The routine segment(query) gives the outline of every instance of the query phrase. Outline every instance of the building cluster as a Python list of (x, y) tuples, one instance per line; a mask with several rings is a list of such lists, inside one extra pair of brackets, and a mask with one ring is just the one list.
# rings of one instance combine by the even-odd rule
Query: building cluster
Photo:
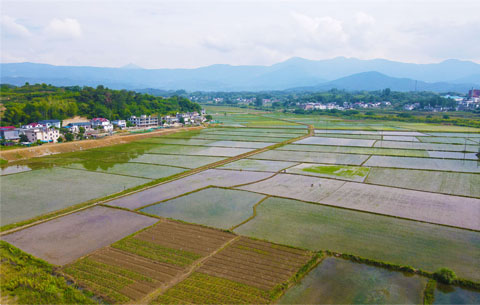
[(333, 109), (342, 110), (361, 109), (372, 108), (379, 108), (391, 106), (391, 103), (387, 101), (381, 102), (371, 103), (367, 102), (360, 102), (362, 101), (353, 103), (345, 102), (344, 101), (343, 105), (339, 105), (335, 103), (308, 103), (299, 105), (302, 109), (307, 110), (329, 110)]
[[(0, 138), (5, 146), (8, 143), (22, 142), (23, 144), (40, 142), (45, 143), (53, 143), (58, 142), (62, 132), (77, 134), (83, 133), (86, 136), (93, 136), (107, 133), (112, 134), (114, 128), (123, 129), (127, 128), (127, 120), (120, 120), (111, 121), (105, 118), (94, 118), (89, 121), (81, 122), (75, 122), (62, 126), (61, 120), (45, 120), (24, 125), (19, 128), (12, 126), (0, 127)], [(142, 115), (140, 116), (131, 116), (128, 121), (131, 125), (137, 128), (176, 127), (187, 125), (200, 125), (206, 121), (204, 116), (205, 110), (200, 113), (196, 112), (178, 113), (174, 116), (162, 116), (164, 117)], [(27, 137), (20, 137), (23, 135)]]
[(469, 90), (468, 95), (464, 98), (460, 100), (457, 101), (457, 110), (462, 111), (469, 110), (473, 110), (480, 109), (480, 89), (471, 89), (473, 90)]

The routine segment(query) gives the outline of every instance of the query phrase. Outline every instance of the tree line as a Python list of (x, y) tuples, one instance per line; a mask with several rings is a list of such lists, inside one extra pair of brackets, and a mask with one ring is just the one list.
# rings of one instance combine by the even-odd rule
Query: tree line
[(201, 111), (201, 106), (184, 97), (178, 96), (171, 96), (167, 98), (125, 90), (112, 90), (100, 85), (95, 88), (78, 86), (60, 87), (44, 84), (31, 85), (27, 83), (19, 87), (2, 84), (0, 88), (0, 99), (1, 103), (0, 112), (2, 126), (24, 124), (41, 120), (56, 119), (61, 120), (75, 116), (84, 116), (88, 118), (103, 117), (110, 120), (125, 119), (133, 115), (161, 115), (174, 114), (178, 112), (186, 112)]

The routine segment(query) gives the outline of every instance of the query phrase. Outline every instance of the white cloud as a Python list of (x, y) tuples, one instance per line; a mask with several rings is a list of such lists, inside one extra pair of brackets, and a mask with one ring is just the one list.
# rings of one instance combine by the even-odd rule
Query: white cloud
[(48, 37), (56, 39), (73, 39), (78, 38), (82, 36), (82, 30), (79, 22), (75, 19), (70, 18), (66, 18), (62, 19), (55, 18), (50, 21), (50, 23), (45, 27), (44, 32)]
[(1, 25), (2, 33), (12, 37), (17, 37), (22, 38), (29, 37), (31, 34), (29, 30), (23, 25), (19, 23), (13, 18), (9, 16), (1, 16)]

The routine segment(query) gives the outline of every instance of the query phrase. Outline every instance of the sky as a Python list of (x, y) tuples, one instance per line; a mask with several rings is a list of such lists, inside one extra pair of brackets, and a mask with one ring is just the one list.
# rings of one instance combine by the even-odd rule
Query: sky
[(341, 56), (365, 59), (382, 58), (397, 61), (417, 63), (431, 63), (453, 58), (480, 63), (480, 0), (376, 0), (366, 1), (358, 0), (304, 1), (296, 0), (190, 1), (98, 0), (94, 1), (0, 0), (1, 41), (1, 63), (32, 62), (59, 65), (118, 67), (131, 63), (146, 68), (192, 68), (214, 64), (249, 65), (270, 65), (295, 57), (319, 60)]

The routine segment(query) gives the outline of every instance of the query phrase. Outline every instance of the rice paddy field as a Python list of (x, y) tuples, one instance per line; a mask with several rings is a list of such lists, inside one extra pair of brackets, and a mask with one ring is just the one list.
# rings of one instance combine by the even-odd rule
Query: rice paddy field
[[(447, 267), (472, 286), (480, 287), (480, 152), (480, 130), (468, 127), (381, 121), (350, 121), (333, 117), (262, 112), (237, 108), (208, 106), (207, 110), (215, 120), (214, 126), (198, 130), (151, 137), (124, 144), (12, 162), (0, 166), (2, 246), (8, 243), (53, 265), (52, 277), (61, 277), (95, 296), (92, 300), (115, 304), (392, 304), (423, 304), (428, 274)], [(467, 289), (462, 281), (452, 285), (436, 284), (433, 304), (476, 304), (480, 302), (480, 291)], [(392, 271), (386, 263), (412, 267), (410, 274)], [(369, 265), (346, 260), (347, 254), (377, 262)]]

